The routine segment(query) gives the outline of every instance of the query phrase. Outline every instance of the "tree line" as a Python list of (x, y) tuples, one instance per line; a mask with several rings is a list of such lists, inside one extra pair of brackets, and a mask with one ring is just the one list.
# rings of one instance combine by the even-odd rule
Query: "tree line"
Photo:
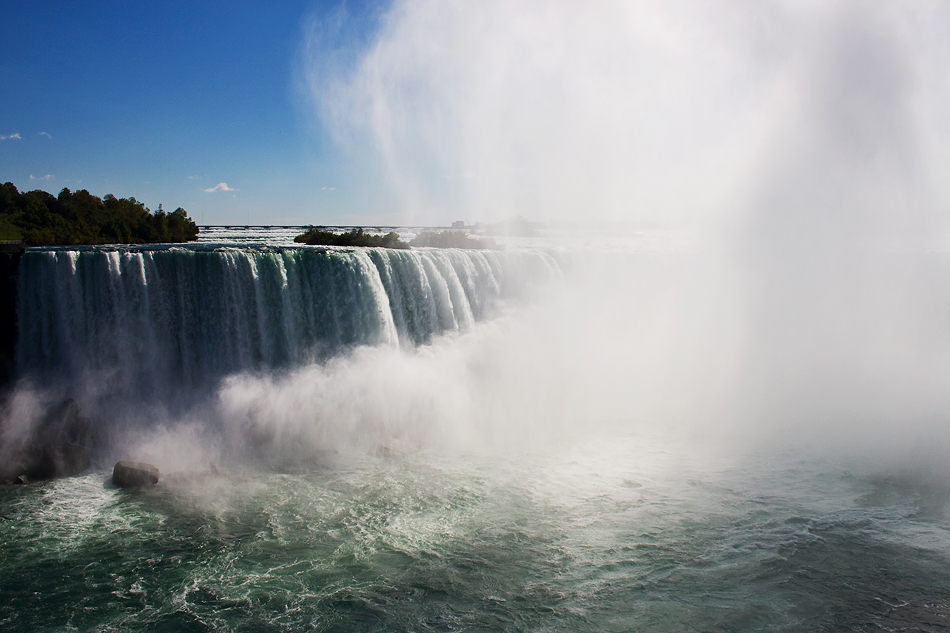
[(197, 240), (199, 228), (182, 207), (166, 214), (161, 207), (153, 212), (134, 198), (117, 198), (111, 193), (102, 198), (92, 195), (85, 189), (73, 192), (64, 187), (57, 197), (40, 189), (21, 194), (11, 182), (0, 185), (0, 232), (8, 239), (21, 239), (29, 246), (159, 243), (178, 243)]
[(410, 245), (402, 241), (397, 233), (391, 232), (381, 236), (363, 232), (363, 228), (358, 228), (339, 234), (320, 228), (311, 226), (302, 234), (295, 237), (295, 242), (313, 245), (358, 246), (408, 249)]
[(384, 235), (366, 234), (362, 228), (356, 228), (343, 233), (336, 233), (325, 228), (311, 226), (302, 234), (295, 237), (295, 242), (311, 245), (358, 246), (403, 249), (413, 247), (461, 248), (468, 249), (497, 249), (498, 245), (490, 238), (474, 238), (462, 232), (452, 230), (439, 232), (423, 231), (407, 243), (401, 240), (399, 233), (391, 232)]

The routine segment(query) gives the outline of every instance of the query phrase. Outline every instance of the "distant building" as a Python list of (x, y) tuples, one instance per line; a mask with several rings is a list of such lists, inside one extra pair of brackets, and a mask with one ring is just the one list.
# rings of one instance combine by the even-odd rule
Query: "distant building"
[(452, 222), (451, 228), (454, 229), (464, 229), (465, 227), (465, 222), (466, 221), (462, 220), (460, 221), (456, 221)]

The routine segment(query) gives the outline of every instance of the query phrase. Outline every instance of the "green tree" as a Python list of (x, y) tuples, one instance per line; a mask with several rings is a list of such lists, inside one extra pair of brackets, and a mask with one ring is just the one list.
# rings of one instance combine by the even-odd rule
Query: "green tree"
[(64, 187), (56, 197), (42, 190), (20, 194), (10, 182), (0, 186), (0, 213), (8, 214), (4, 220), (22, 230), (24, 240), (30, 245), (70, 245), (120, 243), (124, 244), (191, 241), (197, 239), (198, 227), (187, 215), (184, 209), (179, 208), (171, 214), (166, 214), (161, 208), (154, 214), (133, 197), (120, 200), (110, 193), (101, 199), (86, 190), (80, 190), (74, 193)]

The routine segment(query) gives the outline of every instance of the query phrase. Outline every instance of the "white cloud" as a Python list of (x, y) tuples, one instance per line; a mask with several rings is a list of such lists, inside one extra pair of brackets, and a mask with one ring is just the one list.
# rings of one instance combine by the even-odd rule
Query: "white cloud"
[(39, 135), (44, 136), (50, 139), (52, 138), (50, 134), (46, 132), (40, 132)]
[(51, 174), (48, 174), (44, 176), (39, 177), (35, 177), (32, 173), (29, 177), (30, 180), (40, 180), (49, 181), (53, 179), (55, 177)]
[(226, 183), (222, 182), (211, 188), (205, 189), (204, 191), (209, 193), (213, 192), (222, 191), (235, 191), (236, 189), (229, 187)]
[(0, 140), (10, 140), (14, 139), (18, 140), (22, 138), (21, 137), (19, 133), (12, 133), (14, 134), (6, 135), (0, 135)]
[(186, 178), (191, 179), (195, 180), (199, 178), (199, 176), (195, 175), (191, 175)]

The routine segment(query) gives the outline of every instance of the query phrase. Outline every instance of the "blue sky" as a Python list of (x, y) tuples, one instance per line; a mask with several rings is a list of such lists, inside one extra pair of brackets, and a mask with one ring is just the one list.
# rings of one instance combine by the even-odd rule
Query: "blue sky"
[(609, 222), (626, 226), (733, 226), (767, 209), (768, 223), (834, 224), (905, 224), (906, 210), (943, 217), (950, 197), (950, 96), (945, 69), (950, 50), (950, 7), (938, 0), (899, 4), (885, 0), (837, 0), (830, 2), (646, 0), (476, 0), (273, 0), (269, 2), (54, 2), (35, 0), (5, 6), (0, 52), (0, 177), (22, 189), (86, 189), (97, 195), (134, 196), (153, 209), (183, 207), (201, 224), (240, 223), (294, 224), (446, 225), (455, 220), (492, 222), (516, 217), (567, 223)]
[(0, 42), (0, 181), (11, 181), (21, 190), (87, 189), (97, 195), (134, 196), (153, 209), (183, 207), (200, 223), (346, 223), (384, 211), (360, 162), (341, 158), (299, 85), (300, 57), (307, 30), (326, 15), (348, 14), (348, 37), (364, 40), (375, 23), (345, 5), (294, 0), (259, 2), (52, 2), (39, 0), (6, 4), (4, 34)]

